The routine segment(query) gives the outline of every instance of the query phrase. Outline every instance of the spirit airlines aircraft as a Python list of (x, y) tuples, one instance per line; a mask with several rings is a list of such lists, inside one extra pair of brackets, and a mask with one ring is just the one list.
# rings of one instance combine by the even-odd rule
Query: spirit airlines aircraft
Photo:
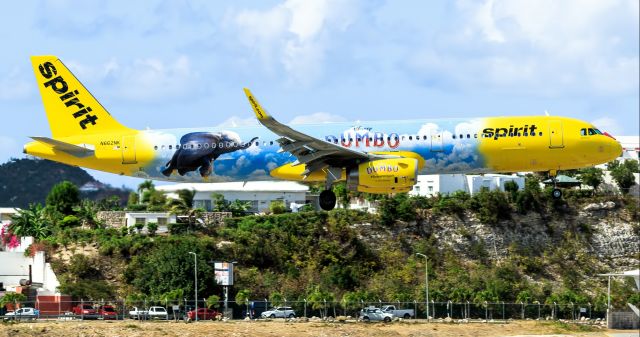
[[(528, 171), (547, 171), (555, 178), (557, 171), (585, 167), (613, 160), (621, 154), (621, 146), (616, 140), (589, 123), (576, 119), (553, 116), (525, 116), (454, 119), (362, 122), (356, 123), (331, 123), (316, 125), (299, 125), (294, 129), (275, 120), (258, 102), (248, 89), (244, 91), (259, 122), (264, 126), (246, 127), (151, 130), (135, 130), (118, 123), (56, 56), (33, 56), (31, 60), (52, 133), (52, 137), (30, 137), (34, 140), (24, 146), (24, 153), (72, 165), (141, 178), (186, 182), (209, 182), (263, 180), (276, 178), (306, 182), (325, 182), (326, 190), (320, 194), (320, 206), (326, 210), (334, 208), (336, 199), (330, 188), (334, 182), (346, 180), (349, 189), (369, 193), (392, 193), (409, 191), (416, 182), (418, 174), (509, 172)], [(561, 197), (561, 190), (555, 189), (554, 196)]]

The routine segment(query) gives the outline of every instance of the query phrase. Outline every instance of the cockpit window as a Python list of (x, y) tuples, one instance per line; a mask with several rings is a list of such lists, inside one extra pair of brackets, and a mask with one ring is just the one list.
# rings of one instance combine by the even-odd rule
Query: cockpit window
[(580, 135), (582, 136), (586, 136), (587, 134), (587, 130), (586, 128), (582, 128), (581, 130), (580, 128)]

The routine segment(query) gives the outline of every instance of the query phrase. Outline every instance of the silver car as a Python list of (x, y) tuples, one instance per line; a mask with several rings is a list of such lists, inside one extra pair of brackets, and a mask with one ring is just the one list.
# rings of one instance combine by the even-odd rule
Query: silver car
[(297, 315), (295, 315), (295, 311), (290, 307), (275, 307), (277, 308), (272, 308), (268, 310), (261, 313), (261, 317), (264, 318), (293, 318)]

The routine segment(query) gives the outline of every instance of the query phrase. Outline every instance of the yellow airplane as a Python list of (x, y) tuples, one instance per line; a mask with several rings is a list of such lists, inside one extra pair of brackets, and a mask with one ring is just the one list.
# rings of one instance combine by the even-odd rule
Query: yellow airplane
[[(558, 171), (591, 166), (613, 160), (621, 154), (621, 146), (615, 139), (587, 122), (570, 118), (554, 116), (523, 116), (452, 119), (362, 122), (357, 124), (347, 123), (330, 123), (315, 125), (301, 125), (294, 129), (278, 122), (263, 108), (247, 88), (245, 93), (258, 120), (265, 127), (256, 127), (141, 130), (131, 129), (117, 122), (56, 56), (33, 56), (31, 60), (51, 129), (52, 137), (36, 137), (24, 146), (24, 153), (72, 165), (135, 177), (183, 182), (207, 182), (264, 180), (276, 178), (306, 182), (324, 182), (327, 189), (320, 194), (320, 206), (327, 211), (335, 206), (336, 198), (330, 188), (334, 182), (346, 180), (348, 189), (371, 193), (408, 192), (416, 182), (418, 174), (513, 172), (528, 171), (546, 171), (554, 178)], [(561, 191), (555, 188), (554, 197), (561, 197)]]

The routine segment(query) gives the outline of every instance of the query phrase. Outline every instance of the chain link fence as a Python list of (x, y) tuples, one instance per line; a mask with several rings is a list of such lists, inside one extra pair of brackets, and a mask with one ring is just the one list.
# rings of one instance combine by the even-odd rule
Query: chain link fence
[[(307, 317), (324, 319), (342, 316), (357, 319), (362, 309), (371, 307), (382, 308), (388, 306), (393, 309), (388, 311), (396, 317), (407, 319), (416, 319), (437, 321), (449, 318), (453, 320), (471, 320), (484, 321), (529, 319), (536, 320), (589, 320), (604, 319), (606, 315), (606, 308), (597, 308), (589, 303), (537, 303), (485, 302), (481, 303), (448, 301), (444, 302), (431, 301), (427, 307), (424, 302), (412, 301), (413, 302), (363, 301), (358, 302), (328, 301), (313, 302), (306, 300), (271, 302), (266, 299), (245, 301), (244, 303), (228, 302), (207, 303), (205, 299), (197, 300), (198, 319), (245, 319)], [(10, 303), (0, 311), (0, 316), (5, 320), (26, 320), (41, 319), (74, 320), (80, 319), (121, 320), (129, 319), (144, 320), (148, 319), (177, 320), (195, 319), (194, 310), (197, 304), (193, 299), (163, 300), (150, 298), (139, 301), (129, 301), (122, 299), (91, 301), (86, 300), (74, 301), (23, 301), (19, 303)], [(286, 310), (272, 311), (273, 308), (286, 308)]]

